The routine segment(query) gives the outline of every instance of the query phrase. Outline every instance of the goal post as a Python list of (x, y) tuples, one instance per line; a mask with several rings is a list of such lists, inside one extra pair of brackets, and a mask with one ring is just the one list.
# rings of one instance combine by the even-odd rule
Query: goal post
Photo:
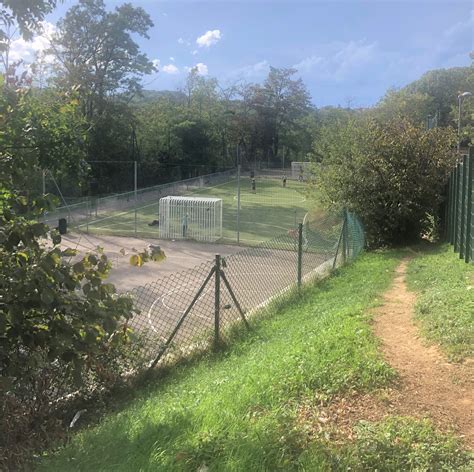
[(217, 198), (174, 196), (169, 196), (159, 199), (159, 229), (160, 237), (164, 239), (192, 239), (198, 241), (203, 241), (212, 242), (222, 238), (222, 199)]
[(307, 161), (301, 162), (297, 162), (295, 161), (291, 163), (291, 175), (292, 179), (306, 180), (309, 178), (311, 171), (311, 165), (312, 163)]

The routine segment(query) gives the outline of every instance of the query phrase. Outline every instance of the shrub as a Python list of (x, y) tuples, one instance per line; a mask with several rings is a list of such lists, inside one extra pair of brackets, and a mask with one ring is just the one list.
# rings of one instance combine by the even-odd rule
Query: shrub
[(345, 207), (358, 214), (364, 222), (369, 246), (373, 247), (411, 242), (430, 230), (430, 224), (442, 201), (446, 178), (455, 161), (454, 145), (455, 135), (451, 129), (441, 128), (426, 130), (416, 126), (404, 118), (397, 118), (383, 123), (364, 117), (335, 126), (330, 133), (322, 134), (323, 140), (315, 146), (324, 150), (320, 177), (317, 181), (318, 189), (326, 206), (341, 208)]

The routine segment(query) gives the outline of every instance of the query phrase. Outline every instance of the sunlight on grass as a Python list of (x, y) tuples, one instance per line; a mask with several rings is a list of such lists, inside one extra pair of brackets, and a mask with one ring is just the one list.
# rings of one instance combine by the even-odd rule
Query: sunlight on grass
[(377, 345), (366, 321), (368, 308), (378, 303), (378, 296), (390, 283), (398, 258), (395, 253), (365, 255), (355, 264), (311, 290), (306, 290), (302, 299), (283, 308), (273, 316), (260, 321), (248, 337), (236, 342), (229, 350), (217, 355), (211, 355), (195, 366), (178, 368), (175, 373), (160, 385), (148, 387), (132, 405), (117, 414), (110, 415), (100, 426), (78, 433), (71, 443), (55, 457), (43, 462), (41, 470), (195, 470), (205, 463), (211, 470), (270, 470), (295, 466), (303, 450), (304, 434), (294, 429), (295, 411), (289, 405), (290, 400), (318, 391), (330, 394), (350, 389), (371, 389), (386, 384), (393, 376), (392, 370), (385, 364), (377, 350)]
[(421, 321), (422, 331), (429, 339), (439, 343), (452, 358), (457, 360), (474, 355), (474, 265), (465, 263), (455, 254), (450, 246), (445, 245), (422, 249), (422, 257), (415, 258), (409, 263), (407, 280), (411, 290), (419, 293), (416, 305), (416, 317)]

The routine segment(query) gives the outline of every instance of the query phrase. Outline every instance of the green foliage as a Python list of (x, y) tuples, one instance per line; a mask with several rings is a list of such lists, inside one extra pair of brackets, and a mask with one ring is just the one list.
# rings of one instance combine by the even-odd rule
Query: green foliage
[(69, 94), (36, 96), (26, 89), (15, 90), (2, 84), (0, 99), (0, 120), (2, 124), (0, 135), (0, 402), (0, 466), (15, 467), (18, 445), (55, 426), (54, 413), (61, 399), (75, 391), (87, 394), (114, 383), (132, 364), (128, 351), (129, 332), (127, 321), (133, 313), (132, 301), (128, 297), (116, 295), (114, 286), (104, 282), (110, 267), (104, 254), (90, 254), (78, 260), (75, 251), (60, 249), (61, 237), (39, 221), (44, 213), (53, 209), (55, 202), (50, 196), (44, 196), (30, 183), (45, 165), (57, 173), (80, 170), (82, 121), (76, 117), (77, 100)]
[(436, 128), (427, 131), (404, 119), (393, 119), (387, 122), (378, 122), (369, 118), (361, 117), (331, 128), (315, 145), (316, 153), (324, 156), (320, 169), (321, 175), (316, 184), (326, 205), (338, 208), (345, 207), (359, 215), (364, 223), (369, 245), (374, 247), (386, 244), (402, 244), (416, 239), (429, 230), (429, 216), (437, 214), (446, 178), (455, 161), (454, 147), (455, 135), (451, 129)]
[(416, 316), (421, 322), (422, 330), (429, 339), (441, 344), (448, 354), (456, 360), (474, 356), (474, 269), (472, 265), (466, 264), (455, 255), (448, 245), (427, 248), (420, 247), (423, 255), (413, 259), (408, 266), (408, 282), (411, 289), (419, 293), (416, 306)]
[(0, 174), (2, 185), (25, 192), (25, 189), (41, 191), (33, 187), (43, 169), (49, 169), (54, 176), (74, 176), (76, 180), (84, 173), (80, 163), (85, 156), (85, 124), (78, 110), (78, 101), (75, 92), (55, 93), (48, 91), (41, 93), (35, 93), (21, 82), (14, 87), (0, 83), (0, 121), (1, 125), (0, 138)]
[(117, 414), (113, 414), (95, 428), (82, 431), (58, 454), (44, 460), (38, 469), (51, 471), (58, 470), (196, 470), (205, 466), (212, 470), (297, 470), (309, 440), (307, 433), (297, 422), (298, 404), (301, 398), (327, 397), (335, 393), (355, 389), (368, 390), (382, 386), (393, 378), (393, 372), (382, 360), (367, 320), (366, 311), (375, 304), (380, 294), (389, 284), (400, 256), (393, 253), (366, 254), (334, 277), (304, 291), (303, 298), (291, 298), (277, 308), (273, 305), (268, 316), (255, 321), (252, 331), (231, 344), (228, 349), (218, 354), (211, 354), (197, 364), (177, 366), (169, 377), (137, 393), (137, 398)]
[[(0, 4), (2, 8), (0, 10), (0, 24), (8, 29), (17, 25), (20, 32), (25, 39), (31, 39), (33, 32), (39, 29), (40, 22), (44, 19), (45, 15), (51, 12), (56, 5), (57, 0), (2, 0)], [(1, 28), (0, 33), (0, 52), (3, 52), (7, 46), (7, 36), (5, 31)]]
[[(148, 38), (147, 32), (153, 25), (149, 16), (141, 7), (133, 7), (129, 2), (116, 7), (114, 11), (107, 11), (103, 0), (82, 0), (69, 9), (64, 18), (58, 22), (58, 31), (53, 38), (50, 53), (56, 57), (54, 83), (62, 90), (77, 90), (82, 114), (87, 124), (88, 143), (87, 152), (89, 160), (126, 160), (134, 157), (131, 142), (134, 125), (134, 121), (129, 104), (130, 99), (142, 90), (141, 81), (142, 77), (154, 71), (155, 67), (145, 54), (141, 52), (133, 36), (137, 35)], [(112, 172), (110, 166), (93, 166), (95, 177)], [(123, 169), (114, 176), (116, 182), (123, 179)]]
[(423, 93), (414, 91), (409, 92), (405, 89), (400, 90), (390, 89), (373, 110), (373, 114), (379, 121), (389, 121), (394, 117), (398, 117), (409, 120), (417, 126), (426, 126), (428, 117), (436, 115), (437, 111), (434, 98), (427, 93)]

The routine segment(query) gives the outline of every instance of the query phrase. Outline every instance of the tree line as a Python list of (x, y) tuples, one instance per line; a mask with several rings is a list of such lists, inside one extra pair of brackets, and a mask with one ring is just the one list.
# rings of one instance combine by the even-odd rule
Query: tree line
[[(29, 68), (11, 61), (9, 52), (15, 30), (27, 41), (40, 29), (42, 19), (56, 6), (56, 0), (0, 0), (0, 52), (3, 69), (0, 84), (0, 468), (16, 469), (20, 438), (41, 445), (48, 443), (47, 431), (58, 424), (51, 412), (52, 392), (59, 396), (84, 386), (106, 390), (134, 366), (129, 351), (131, 332), (126, 321), (133, 315), (132, 302), (104, 280), (111, 266), (103, 254), (90, 254), (71, 264), (74, 251), (61, 251), (59, 233), (38, 222), (39, 217), (59, 203), (49, 195), (44, 195), (38, 177), (46, 168), (63, 187), (79, 195), (124, 190), (125, 169), (115, 162), (138, 161), (147, 171), (141, 187), (235, 166), (238, 153), (244, 166), (283, 166), (293, 160), (308, 160), (317, 164), (311, 190), (329, 209), (337, 211), (346, 208), (356, 212), (364, 221), (369, 247), (401, 244), (436, 233), (446, 177), (457, 160), (457, 94), (474, 90), (474, 66), (427, 72), (422, 78), (400, 89), (389, 90), (376, 106), (366, 109), (332, 107), (318, 108), (311, 104), (309, 93), (293, 68), (271, 68), (263, 84), (236, 84), (223, 88), (216, 79), (200, 76), (198, 70), (191, 70), (181, 91), (161, 92), (143, 91), (143, 78), (155, 68), (133, 38), (135, 34), (146, 38), (153, 22), (144, 10), (125, 3), (109, 11), (102, 0), (79, 0), (59, 22), (47, 53), (54, 61), (39, 60)], [(474, 98), (464, 100), (460, 138), (462, 147), (470, 145), (473, 136)]]

